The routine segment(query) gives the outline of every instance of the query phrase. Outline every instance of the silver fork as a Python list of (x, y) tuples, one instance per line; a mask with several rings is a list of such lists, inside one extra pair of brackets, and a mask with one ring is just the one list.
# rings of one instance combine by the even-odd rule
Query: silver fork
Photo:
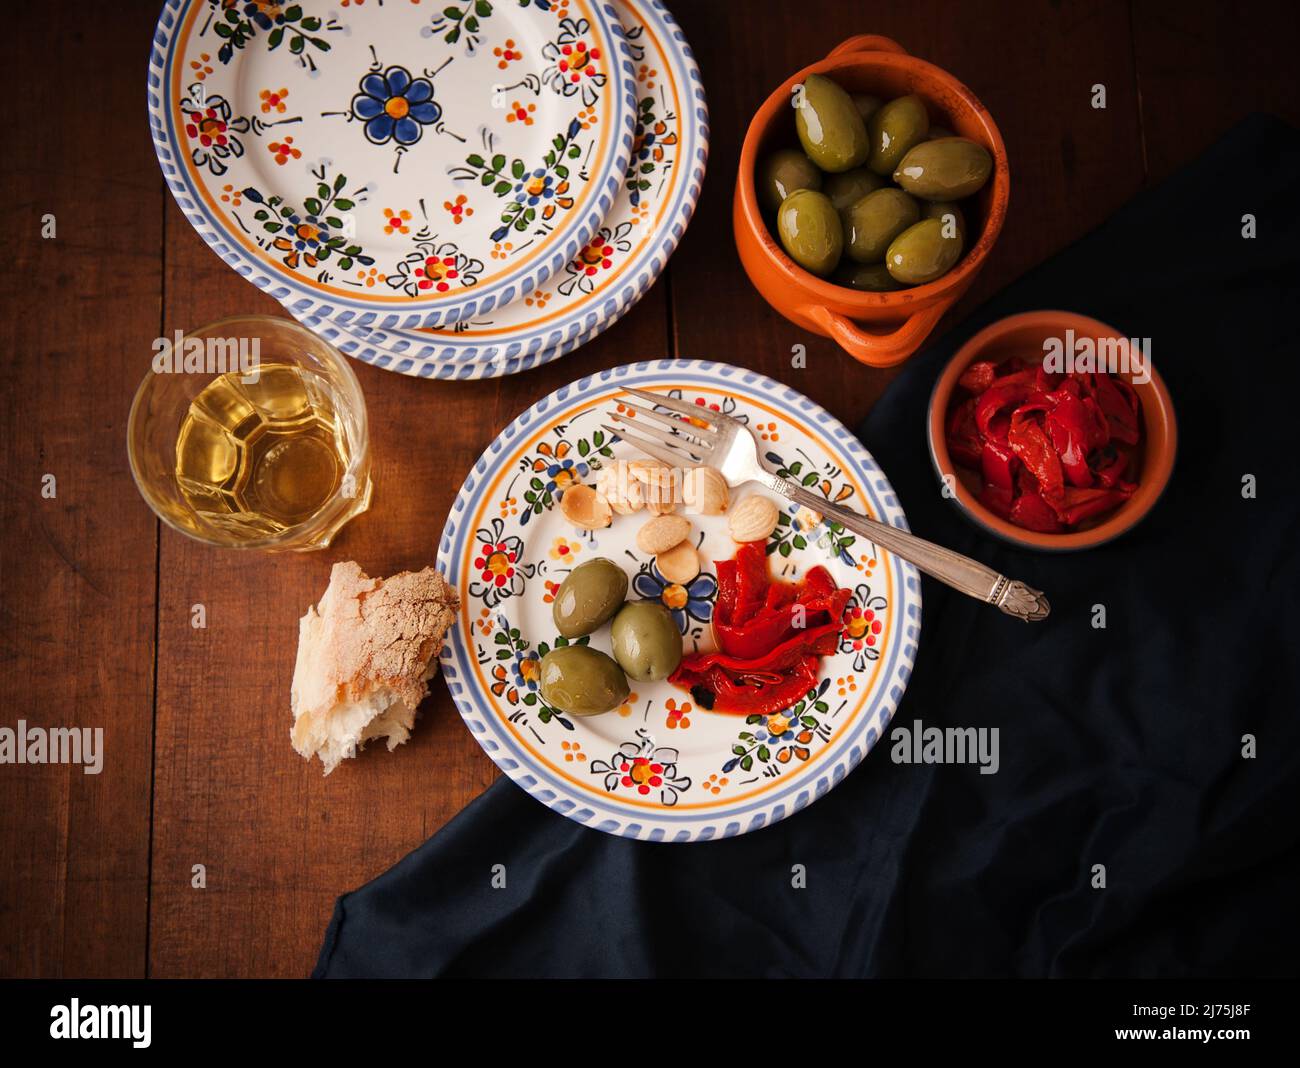
[(842, 507), (769, 471), (760, 459), (756, 440), (745, 425), (726, 415), (661, 394), (629, 387), (625, 391), (645, 401), (649, 407), (622, 400), (622, 405), (643, 417), (634, 419), (617, 412), (606, 413), (619, 425), (602, 427), (658, 460), (675, 467), (705, 465), (717, 468), (731, 487), (753, 481), (796, 503), (812, 509), (914, 564), (922, 571), (965, 594), (994, 605), (1007, 614), (1028, 622), (1046, 619), (1051, 608), (1043, 593), (958, 553)]

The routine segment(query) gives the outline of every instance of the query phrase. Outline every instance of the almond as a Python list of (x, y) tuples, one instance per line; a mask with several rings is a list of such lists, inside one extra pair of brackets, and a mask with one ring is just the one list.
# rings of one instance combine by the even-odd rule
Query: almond
[(596, 492), (607, 500), (613, 512), (620, 515), (627, 515), (641, 510), (645, 503), (643, 483), (635, 478), (630, 471), (630, 465), (625, 461), (619, 460), (602, 469), (598, 475), (595, 486)]
[(575, 484), (565, 490), (560, 502), (560, 508), (563, 515), (577, 527), (588, 530), (602, 529), (609, 526), (612, 521), (612, 510), (608, 501), (591, 487), (583, 484)]
[(685, 540), (690, 535), (691, 523), (682, 516), (671, 514), (657, 516), (644, 524), (637, 533), (636, 540), (639, 549), (648, 555), (657, 556), (666, 552)]
[(674, 512), (679, 499), (680, 470), (656, 460), (639, 460), (630, 462), (628, 466), (631, 473), (644, 487), (643, 495), (647, 508), (657, 516)]
[(655, 563), (661, 575), (670, 582), (681, 585), (688, 583), (700, 574), (701, 564), (699, 554), (693, 545), (687, 541), (683, 541), (655, 557)]
[(682, 483), (682, 498), (687, 510), (699, 515), (718, 515), (725, 512), (729, 503), (729, 488), (724, 477), (715, 467), (700, 466), (685, 470)]
[(741, 543), (765, 540), (774, 530), (777, 525), (779, 512), (776, 505), (767, 497), (754, 495), (747, 497), (732, 509), (728, 521), (731, 534), (734, 541)]

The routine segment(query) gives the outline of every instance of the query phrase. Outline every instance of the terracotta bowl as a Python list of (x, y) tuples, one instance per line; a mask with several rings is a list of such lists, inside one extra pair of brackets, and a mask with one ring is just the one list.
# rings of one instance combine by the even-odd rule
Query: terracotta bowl
[(978, 500), (979, 474), (954, 464), (948, 450), (945, 430), (947, 414), (961, 374), (972, 363), (980, 359), (998, 363), (1014, 355), (1033, 356), (1042, 353), (1044, 340), (1072, 329), (1076, 337), (1119, 338), (1127, 336), (1099, 320), (1064, 311), (1038, 311), (1009, 316), (979, 331), (958, 350), (934, 385), (928, 409), (927, 434), (931, 459), (940, 478), (948, 481), (953, 491), (950, 498), (967, 517), (987, 532), (1017, 546), (1046, 551), (1071, 551), (1096, 547), (1126, 533), (1151, 511), (1170, 480), (1177, 447), (1177, 429), (1172, 399), (1162, 379), (1152, 366), (1148, 382), (1135, 382), (1130, 374), (1121, 374), (1132, 386), (1140, 399), (1143, 429), (1142, 452), (1137, 490), (1129, 500), (1095, 524), (1073, 532), (1056, 534), (1027, 530), (999, 517)]
[[(1009, 168), (1003, 139), (989, 114), (971, 91), (945, 71), (914, 57), (889, 38), (865, 34), (845, 40), (824, 59), (794, 74), (768, 97), (751, 122), (742, 147), (733, 210), (735, 239), (744, 269), (764, 299), (789, 320), (810, 331), (832, 338), (853, 356), (869, 366), (886, 367), (901, 363), (917, 350), (945, 312), (966, 291), (985, 262), (1002, 229), (1009, 198)], [(813, 73), (825, 74), (850, 91), (865, 91), (887, 99), (915, 93), (926, 102), (933, 122), (984, 145), (994, 157), (994, 176), (974, 198), (962, 203), (972, 244), (957, 265), (937, 281), (891, 293), (867, 293), (835, 285), (800, 268), (783, 251), (762, 214), (754, 185), (755, 162), (770, 149), (798, 144), (791, 108), (792, 88)]]

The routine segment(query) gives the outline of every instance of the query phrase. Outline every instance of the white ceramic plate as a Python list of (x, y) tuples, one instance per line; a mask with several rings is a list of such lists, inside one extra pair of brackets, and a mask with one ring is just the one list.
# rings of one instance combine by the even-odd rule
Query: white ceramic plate
[(297, 315), (314, 315), (362, 325), (435, 326), (477, 316), (528, 294), (579, 255), (611, 208), (629, 163), (635, 118), (634, 67), (616, 12), (605, 0), (446, 0), (437, 3), (277, 4), (244, 0), (168, 0), (158, 23), (149, 75), (149, 106), (155, 145), (166, 179), (188, 219), (225, 260)]
[[(536, 660), (557, 643), (549, 602), (572, 564), (600, 555), (617, 561), (629, 571), (631, 596), (661, 599), (679, 621), (687, 651), (710, 647), (710, 620), (717, 587), (713, 561), (735, 555), (724, 517), (692, 517), (705, 562), (701, 576), (684, 587), (667, 582), (634, 543), (645, 513), (620, 517), (606, 530), (586, 534), (566, 522), (557, 504), (567, 485), (592, 480), (599, 464), (640, 454), (599, 429), (627, 386), (638, 386), (710, 405), (742, 419), (757, 433), (768, 462), (791, 477), (902, 529), (907, 524), (888, 480), (854, 436), (828, 413), (792, 389), (739, 367), (699, 361), (661, 361), (620, 367), (574, 383), (541, 400), (502, 431), (473, 467), (451, 511), (440, 544), (438, 566), (462, 596), (462, 614), (442, 654), (442, 669), (462, 717), (487, 753), (518, 784), (554, 810), (595, 829), (637, 839), (682, 842), (731, 836), (763, 827), (803, 808), (840, 781), (883, 735), (909, 677), (920, 627), (920, 584), (913, 566), (840, 529), (799, 530), (790, 507), (772, 540), (771, 565), (775, 577), (796, 578), (820, 562), (852, 595), (837, 653), (824, 659), (818, 685), (789, 713), (748, 719), (693, 707), (691, 695), (667, 682), (633, 685), (634, 696), (620, 709), (596, 717), (571, 717), (546, 706), (536, 687)], [(592, 647), (610, 651), (607, 626), (590, 638)]]
[(303, 323), (353, 357), (389, 370), (422, 377), (463, 380), (512, 374), (556, 359), (606, 330), (634, 305), (658, 277), (689, 223), (703, 182), (708, 146), (707, 107), (699, 72), (683, 34), (659, 0), (614, 0), (634, 61), (638, 115), (631, 163), (613, 208), (592, 241), (550, 281), (535, 292), (491, 312), (432, 330), (386, 329), (341, 324), (317, 316), (303, 317)]

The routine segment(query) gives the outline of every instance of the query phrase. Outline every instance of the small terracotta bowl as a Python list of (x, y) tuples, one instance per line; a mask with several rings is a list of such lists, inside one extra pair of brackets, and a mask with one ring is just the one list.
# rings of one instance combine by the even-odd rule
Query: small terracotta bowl
[[(885, 367), (903, 362), (919, 348), (941, 317), (971, 285), (1000, 234), (1007, 211), (1010, 179), (1006, 152), (1001, 135), (985, 108), (965, 86), (941, 69), (912, 56), (890, 38), (864, 34), (844, 41), (824, 59), (794, 74), (768, 97), (752, 120), (742, 146), (733, 209), (735, 239), (744, 270), (765, 300), (786, 318), (812, 332), (831, 337), (855, 358), (870, 366)], [(791, 106), (792, 88), (814, 73), (827, 75), (850, 92), (865, 91), (887, 99), (915, 93), (925, 101), (933, 122), (984, 145), (994, 157), (994, 176), (976, 196), (963, 203), (970, 238), (974, 241), (954, 268), (934, 282), (891, 293), (867, 293), (835, 285), (800, 268), (786, 254), (764, 219), (754, 185), (755, 164), (766, 151), (797, 144)]]
[(977, 499), (980, 475), (953, 463), (946, 442), (946, 419), (960, 376), (970, 364), (980, 359), (998, 363), (1017, 354), (1032, 358), (1042, 354), (1044, 339), (1062, 337), (1071, 329), (1076, 337), (1119, 338), (1127, 336), (1097, 320), (1070, 312), (1049, 310), (1018, 314), (1000, 320), (978, 332), (959, 349), (936, 382), (930, 398), (927, 420), (928, 449), (936, 472), (953, 487), (950, 498), (965, 515), (985, 531), (1019, 547), (1048, 551), (1074, 551), (1102, 545), (1127, 532), (1151, 511), (1170, 480), (1177, 447), (1177, 430), (1173, 404), (1167, 387), (1152, 366), (1148, 382), (1133, 381), (1130, 374), (1121, 374), (1131, 385), (1140, 399), (1143, 429), (1140, 468), (1136, 491), (1124, 504), (1092, 526), (1072, 532), (1056, 534), (1027, 530), (997, 516)]

